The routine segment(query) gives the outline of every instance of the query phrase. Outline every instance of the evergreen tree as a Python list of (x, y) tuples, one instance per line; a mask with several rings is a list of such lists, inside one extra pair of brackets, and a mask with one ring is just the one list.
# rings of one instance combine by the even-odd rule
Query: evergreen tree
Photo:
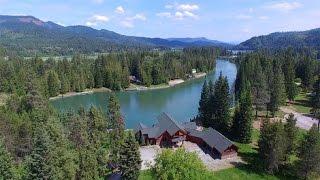
[(48, 85), (48, 92), (50, 97), (53, 97), (58, 95), (59, 93), (60, 87), (60, 83), (57, 73), (54, 71), (50, 71), (48, 75), (47, 81)]
[(114, 94), (111, 94), (109, 98), (108, 107), (108, 112), (109, 128), (112, 129), (111, 134), (111, 145), (112, 143), (111, 152), (111, 159), (115, 162), (117, 162), (119, 159), (119, 153), (121, 146), (122, 141), (123, 143), (124, 137), (124, 130), (125, 126), (124, 125), (124, 121), (121, 115), (120, 109), (120, 105), (118, 100)]
[(61, 79), (61, 83), (60, 94), (64, 94), (70, 91), (70, 83), (68, 79), (65, 75), (62, 75), (60, 79)]
[(4, 144), (2, 140), (0, 140), (0, 179), (3, 180), (9, 180), (14, 179), (14, 174), (13, 167), (14, 169), (13, 162), (12, 157), (11, 157)]
[(99, 179), (98, 165), (95, 148), (89, 145), (85, 145), (87, 146), (82, 147), (79, 150), (79, 168), (76, 175), (76, 179), (94, 180)]
[(259, 156), (260, 156), (264, 166), (270, 174), (278, 171), (279, 165), (281, 165), (284, 159), (285, 148), (285, 144), (284, 131), (282, 123), (278, 122), (270, 124), (269, 120), (265, 119), (262, 126), (261, 131), (260, 137), (258, 142), (259, 148)]
[(294, 99), (297, 94), (297, 87), (295, 83), (295, 65), (292, 53), (292, 49), (288, 49), (285, 53), (284, 56), (284, 60), (283, 69), (285, 81), (286, 91), (287, 97), (289, 100), (290, 101), (294, 101)]
[(275, 116), (275, 112), (278, 111), (279, 107), (285, 103), (286, 97), (285, 90), (284, 77), (279, 62), (275, 60), (274, 62), (273, 71), (274, 76), (272, 85), (271, 90), (271, 94), (269, 106), (269, 109), (273, 117)]
[(120, 153), (119, 166), (122, 176), (123, 179), (133, 180), (138, 179), (141, 166), (141, 161), (139, 149), (139, 145), (135, 138), (134, 137), (131, 132), (130, 132), (123, 144), (121, 146)]
[(267, 79), (265, 74), (263, 72), (260, 61), (258, 61), (254, 68), (254, 73), (252, 82), (252, 87), (253, 103), (254, 107), (255, 105), (256, 115), (256, 119), (258, 115), (258, 111), (263, 110), (265, 109), (270, 99), (270, 95), (268, 89)]
[(207, 127), (209, 126), (210, 115), (209, 111), (210, 105), (210, 90), (208, 85), (206, 81), (205, 81), (202, 88), (201, 97), (199, 102), (198, 115), (200, 121), (202, 125), (202, 126)]
[(226, 135), (228, 132), (229, 134), (229, 129), (231, 124), (230, 111), (230, 102), (229, 87), (227, 78), (222, 76), (221, 72), (220, 75), (214, 86), (214, 94), (212, 98), (212, 105), (210, 108), (213, 110), (212, 117), (210, 124), (210, 128), (211, 127), (222, 133)]
[(315, 125), (309, 130), (308, 134), (305, 137), (301, 145), (300, 150), (298, 156), (300, 160), (299, 165), (299, 176), (303, 179), (307, 179), (318, 178), (320, 175), (320, 135), (318, 130), (317, 129), (316, 125)]
[(290, 156), (294, 153), (297, 147), (297, 137), (298, 129), (296, 126), (296, 120), (293, 114), (290, 114), (288, 118), (285, 120), (287, 121), (285, 125), (284, 126), (285, 135), (286, 139), (286, 150), (285, 152), (286, 160), (288, 160)]
[(27, 174), (26, 179), (34, 180), (37, 179), (50, 179), (52, 176), (51, 168), (50, 166), (50, 162), (48, 161), (50, 148), (49, 141), (50, 140), (44, 126), (43, 125), (39, 125), (36, 129), (33, 141), (33, 149), (31, 154), (27, 161), (27, 165), (26, 166), (27, 170)]
[(318, 79), (314, 85), (314, 86), (313, 90), (314, 88), (313, 95), (311, 97), (311, 103), (312, 107), (311, 111), (316, 118), (318, 118), (319, 122), (318, 120), (318, 127), (319, 129), (320, 121), (320, 76), (319, 74)]
[(242, 143), (249, 143), (251, 142), (252, 132), (252, 120), (253, 122), (252, 113), (252, 107), (251, 94), (249, 90), (245, 89), (243, 90), (242, 90), (240, 95), (239, 102), (238, 106), (236, 108), (232, 126), (232, 134), (234, 139)]

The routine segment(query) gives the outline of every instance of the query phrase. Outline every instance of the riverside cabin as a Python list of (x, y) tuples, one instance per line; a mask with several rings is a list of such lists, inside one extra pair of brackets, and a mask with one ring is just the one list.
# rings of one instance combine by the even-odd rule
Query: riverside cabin
[(180, 123), (176, 121), (166, 113), (163, 113), (157, 118), (158, 122), (151, 127), (148, 127), (140, 122), (138, 126), (135, 130), (135, 133), (141, 144), (148, 145), (158, 145), (161, 147), (181, 146), (184, 141), (189, 141), (195, 143), (207, 153), (211, 155), (214, 158), (224, 159), (230, 157), (237, 156), (238, 149), (233, 142), (217, 131), (212, 128), (208, 128), (204, 130), (201, 127), (197, 126), (195, 122), (190, 122)]

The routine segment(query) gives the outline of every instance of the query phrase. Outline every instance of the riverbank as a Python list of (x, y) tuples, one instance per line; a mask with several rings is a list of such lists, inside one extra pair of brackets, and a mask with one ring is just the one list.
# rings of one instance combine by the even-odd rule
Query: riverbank
[(102, 87), (104, 88), (85, 89), (83, 92), (69, 92), (65, 94), (59, 94), (59, 95), (54, 97), (50, 97), (49, 100), (53, 100), (69, 97), (81, 95), (92, 94), (96, 92), (112, 92), (112, 90)]
[(181, 79), (177, 79), (171, 80), (167, 83), (165, 83), (157, 85), (152, 85), (148, 87), (131, 83), (129, 87), (124, 90), (129, 91), (143, 91), (148, 90), (163, 89), (173, 87), (175, 86), (192, 80), (201, 78), (206, 76), (208, 74), (206, 73), (194, 73), (192, 77), (186, 80)]

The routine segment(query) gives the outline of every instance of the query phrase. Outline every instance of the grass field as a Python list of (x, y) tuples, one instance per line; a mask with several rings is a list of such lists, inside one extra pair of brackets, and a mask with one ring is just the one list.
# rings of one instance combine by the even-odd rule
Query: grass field
[[(213, 172), (216, 180), (226, 180), (224, 179), (233, 180), (264, 180), (295, 179), (295, 178), (288, 175), (289, 176), (275, 175), (270, 175), (264, 172), (264, 171), (261, 167), (261, 161), (259, 158), (257, 148), (257, 143), (259, 136), (259, 131), (255, 130), (254, 129), (253, 136), (253, 143), (251, 144), (244, 144), (236, 143), (236, 144), (239, 148), (239, 156), (241, 156), (247, 163), (234, 168), (231, 168), (215, 172)], [(142, 180), (156, 180), (156, 178), (153, 173), (149, 170), (144, 170), (146, 171), (141, 171), (139, 179)]]
[(309, 114), (311, 109), (310, 103), (309, 102), (309, 98), (308, 98), (306, 93), (305, 92), (301, 92), (296, 98), (294, 104), (292, 106), (294, 110), (300, 113), (307, 114)]

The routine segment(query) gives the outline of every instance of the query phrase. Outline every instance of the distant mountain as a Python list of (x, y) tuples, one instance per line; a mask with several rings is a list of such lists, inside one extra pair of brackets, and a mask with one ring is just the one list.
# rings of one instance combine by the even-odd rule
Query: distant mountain
[(284, 32), (278, 32), (267, 35), (255, 37), (241, 43), (237, 46), (237, 49), (247, 49), (252, 50), (264, 48), (276, 49), (290, 47), (297, 48), (306, 47), (313, 48), (319, 50), (320, 50), (320, 28), (316, 29), (314, 29), (306, 31)]
[(20, 55), (32, 55), (36, 54), (61, 55), (73, 54), (78, 52), (83, 53), (106, 52), (122, 50), (139, 49), (168, 48), (181, 48), (191, 46), (214, 46), (227, 47), (228, 44), (217, 41), (208, 40), (204, 38), (198, 38), (191, 40), (191, 38), (183, 38), (169, 39), (153, 38), (129, 36), (122, 35), (108, 30), (99, 30), (84, 26), (62, 26), (50, 21), (45, 22), (32, 16), (0, 16), (0, 46), (4, 46), (9, 52), (14, 52)]
[(229, 48), (233, 46), (232, 44), (227, 43), (215, 40), (211, 40), (204, 37), (199, 37), (201, 38), (169, 38), (166, 40), (173, 41), (177, 41), (187, 43), (189, 43), (200, 46), (207, 46), (205, 45), (211, 46), (209, 45), (224, 47)]

